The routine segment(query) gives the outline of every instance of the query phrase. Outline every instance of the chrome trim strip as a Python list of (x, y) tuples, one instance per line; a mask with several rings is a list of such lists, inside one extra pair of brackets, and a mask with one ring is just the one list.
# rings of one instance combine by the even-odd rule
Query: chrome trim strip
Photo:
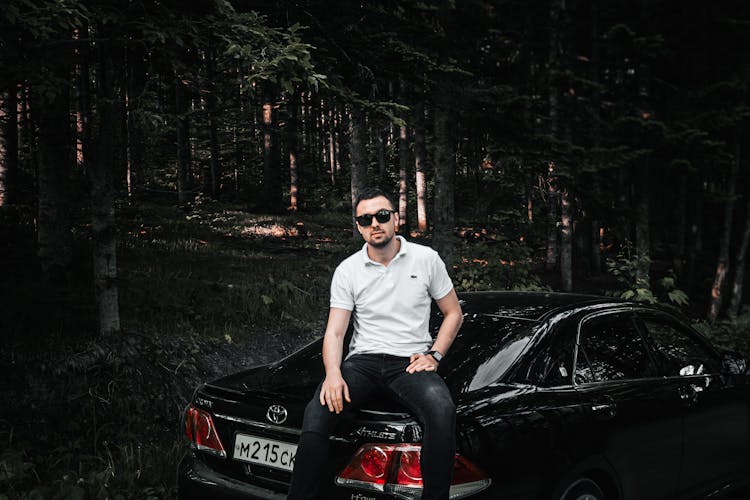
[(297, 436), (301, 435), (301, 429), (278, 425), (270, 424), (253, 420), (222, 414), (214, 413), (214, 416), (218, 418), (243, 424), (248, 426), (265, 430), (271, 430), (284, 433), (297, 435)]
[(408, 413), (398, 412), (394, 412), (380, 411), (374, 410), (360, 409), (359, 412), (374, 415), (376, 416), (391, 415), (395, 416), (399, 418), (408, 418), (412, 416)]

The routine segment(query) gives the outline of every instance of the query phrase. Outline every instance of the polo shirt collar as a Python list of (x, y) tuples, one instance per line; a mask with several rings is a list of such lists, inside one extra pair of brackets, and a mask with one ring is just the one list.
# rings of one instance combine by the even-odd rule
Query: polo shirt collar
[[(406, 239), (400, 235), (394, 236), (401, 242), (399, 251), (392, 261), (397, 259), (401, 257), (406, 254)], [(365, 265), (369, 264), (376, 265), (381, 265), (370, 259), (367, 252), (367, 243), (365, 243), (362, 248), (361, 252), (362, 260)]]

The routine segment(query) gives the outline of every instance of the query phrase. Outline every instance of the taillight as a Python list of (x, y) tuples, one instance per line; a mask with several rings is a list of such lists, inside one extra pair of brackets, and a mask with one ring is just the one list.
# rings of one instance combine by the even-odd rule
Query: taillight
[[(336, 483), (340, 485), (383, 492), (405, 499), (417, 499), (421, 497), (423, 483), (420, 464), (421, 452), (421, 444), (383, 444), (369, 443), (360, 447), (348, 465), (336, 478)], [(459, 499), (476, 493), (490, 486), (491, 479), (476, 466), (463, 456), (456, 454), (449, 499)]]
[(191, 405), (186, 409), (184, 422), (185, 424), (185, 435), (190, 442), (199, 450), (213, 454), (222, 458), (226, 458), (226, 453), (217, 432), (210, 413)]

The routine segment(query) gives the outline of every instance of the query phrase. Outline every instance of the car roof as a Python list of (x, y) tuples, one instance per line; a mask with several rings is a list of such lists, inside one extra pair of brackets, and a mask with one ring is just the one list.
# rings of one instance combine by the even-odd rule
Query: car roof
[(458, 295), (464, 314), (471, 316), (478, 315), (519, 318), (529, 320), (540, 321), (549, 314), (585, 305), (604, 303), (630, 304), (628, 302), (620, 299), (595, 295), (553, 292), (482, 291), (484, 292), (462, 292)]

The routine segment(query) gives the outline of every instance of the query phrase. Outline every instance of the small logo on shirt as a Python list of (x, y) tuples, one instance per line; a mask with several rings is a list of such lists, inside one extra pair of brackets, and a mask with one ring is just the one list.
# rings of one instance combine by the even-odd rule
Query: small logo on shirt
[(416, 279), (417, 277), (417, 275), (412, 275), (410, 276), (412, 279)]

